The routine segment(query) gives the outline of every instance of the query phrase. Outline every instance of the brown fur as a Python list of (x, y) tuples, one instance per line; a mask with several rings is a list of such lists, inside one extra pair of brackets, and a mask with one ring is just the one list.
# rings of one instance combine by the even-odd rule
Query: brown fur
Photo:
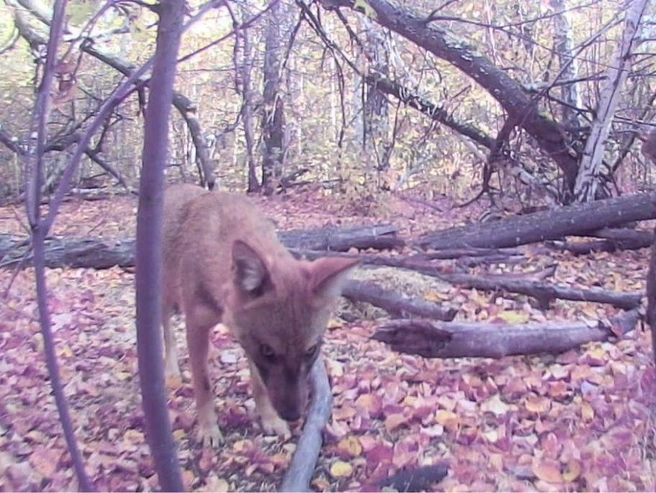
[(199, 415), (199, 435), (205, 444), (218, 444), (222, 438), (216, 419), (207, 365), (210, 330), (218, 323), (225, 323), (243, 347), (249, 360), (255, 401), (265, 432), (289, 436), (289, 427), (283, 419), (292, 421), (300, 418), (307, 396), (307, 376), (318, 354), (331, 309), (349, 272), (357, 264), (353, 260), (326, 258), (311, 262), (296, 260), (278, 240), (272, 225), (246, 196), (221, 192), (209, 192), (192, 185), (173, 185), (165, 193), (163, 319), (167, 374), (179, 377), (174, 338), (171, 333), (169, 319), (176, 309), (184, 312), (194, 391)]

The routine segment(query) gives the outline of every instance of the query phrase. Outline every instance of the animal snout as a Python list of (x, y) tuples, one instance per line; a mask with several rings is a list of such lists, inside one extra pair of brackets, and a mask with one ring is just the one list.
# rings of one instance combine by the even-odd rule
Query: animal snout
[(280, 417), (287, 421), (296, 421), (301, 418), (301, 413), (299, 408), (289, 408), (285, 407), (279, 411)]

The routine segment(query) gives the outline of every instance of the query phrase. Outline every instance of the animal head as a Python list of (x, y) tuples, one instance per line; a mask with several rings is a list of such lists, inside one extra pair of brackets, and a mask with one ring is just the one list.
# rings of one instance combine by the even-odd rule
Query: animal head
[(324, 258), (311, 262), (297, 260), (290, 256), (275, 257), (263, 255), (241, 240), (236, 240), (232, 249), (232, 287), (226, 312), (229, 324), (250, 358), (257, 368), (267, 389), (272, 405), (283, 419), (292, 421), (299, 418), (305, 406), (308, 394), (307, 377), (321, 349), (322, 339), (335, 301), (338, 297), (351, 269), (358, 263), (356, 259)]

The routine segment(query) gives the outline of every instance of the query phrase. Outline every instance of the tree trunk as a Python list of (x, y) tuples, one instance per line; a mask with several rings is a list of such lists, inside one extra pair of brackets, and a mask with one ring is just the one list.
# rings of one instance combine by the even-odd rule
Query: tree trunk
[[(363, 117), (364, 121), (363, 129), (364, 131), (362, 147), (365, 155), (372, 154), (376, 157), (376, 170), (379, 176), (378, 180), (380, 184), (380, 174), (389, 169), (390, 143), (388, 138), (389, 122), (389, 114), (388, 101), (382, 92), (377, 90), (376, 85), (368, 84), (365, 97)], [(384, 32), (382, 28), (366, 18), (362, 20), (365, 30), (366, 44), (364, 45), (365, 55), (369, 64), (368, 73), (379, 74), (386, 78), (389, 72), (389, 54)]]
[[(235, 68), (237, 72), (237, 90), (241, 92), (242, 100), (242, 113), (245, 143), (246, 147), (246, 157), (248, 172), (248, 179), (247, 188), (248, 192), (253, 193), (260, 192), (261, 186), (257, 177), (255, 156), (254, 135), (254, 94), (251, 76), (251, 72), (254, 65), (254, 51), (251, 40), (252, 29), (239, 29), (236, 34), (237, 44), (235, 51), (238, 62)], [(239, 3), (240, 14), (244, 18), (248, 17), (247, 6)]]
[(554, 22), (555, 26), (554, 37), (554, 47), (559, 69), (556, 81), (564, 81), (560, 88), (560, 94), (563, 102), (562, 109), (562, 116), (563, 122), (570, 134), (578, 132), (580, 126), (579, 117), (579, 111), (583, 107), (579, 90), (576, 82), (578, 78), (578, 62), (574, 48), (574, 43), (571, 24), (568, 17), (572, 14), (568, 10), (567, 0), (550, 0), (550, 5), (554, 11)]
[(162, 0), (159, 4), (159, 21), (151, 82), (145, 118), (145, 125), (136, 237), (136, 262), (139, 266), (135, 277), (136, 299), (136, 321), (138, 368), (147, 441), (151, 451), (160, 486), (163, 491), (182, 491), (183, 485), (176, 444), (173, 438), (164, 379), (164, 368), (161, 330), (162, 230), (163, 199), (165, 182), (164, 171), (168, 156), (169, 132), (169, 123), (178, 52), (182, 35), (185, 5), (177, 0)]
[(656, 218), (656, 192), (626, 196), (564, 207), (523, 215), (511, 217), (488, 223), (474, 223), (427, 234), (416, 241), (416, 245), (423, 248), (443, 249), (462, 248), (497, 248), (510, 247), (547, 240), (559, 239), (568, 235), (582, 235), (602, 228), (621, 225), (629, 222)]
[(284, 152), (284, 99), (281, 93), (281, 48), (282, 42), (281, 29), (282, 17), (281, 19), (282, 0), (280, 0), (271, 7), (265, 35), (265, 52), (263, 74), (264, 79), (262, 129), (264, 142), (262, 168), (262, 186), (266, 195), (271, 195), (276, 187), (276, 182), (282, 176)]
[(614, 64), (609, 67), (606, 78), (606, 84), (601, 93), (595, 119), (592, 124), (591, 130), (582, 157), (574, 191), (577, 202), (591, 201), (609, 195), (602, 188), (610, 177), (606, 175), (612, 171), (606, 166), (607, 172), (602, 169), (605, 147), (605, 143), (608, 136), (616, 108), (620, 100), (621, 92), (630, 70), (632, 54), (641, 18), (649, 0), (630, 0), (626, 14), (625, 27), (621, 43)]
[(576, 348), (582, 344), (594, 341), (605, 341), (634, 329), (640, 317), (636, 309), (614, 317), (610, 324), (599, 321), (599, 325), (591, 326), (587, 323), (581, 323), (518, 325), (508, 325), (484, 323), (434, 322), (419, 319), (390, 321), (377, 329), (372, 338), (390, 345), (391, 349), (402, 353), (415, 354), (429, 358), (451, 358), (472, 357), (499, 358), (516, 355), (526, 355), (546, 353), (557, 354)]

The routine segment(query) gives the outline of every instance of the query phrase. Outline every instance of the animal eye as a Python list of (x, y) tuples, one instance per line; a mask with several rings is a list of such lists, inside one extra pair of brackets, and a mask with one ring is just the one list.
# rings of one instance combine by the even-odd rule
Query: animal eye
[(272, 347), (266, 344), (261, 344), (260, 349), (261, 355), (268, 359), (274, 359), (275, 355), (274, 351)]
[(311, 360), (315, 358), (318, 352), (320, 344), (315, 344), (306, 351), (305, 356), (306, 359)]

